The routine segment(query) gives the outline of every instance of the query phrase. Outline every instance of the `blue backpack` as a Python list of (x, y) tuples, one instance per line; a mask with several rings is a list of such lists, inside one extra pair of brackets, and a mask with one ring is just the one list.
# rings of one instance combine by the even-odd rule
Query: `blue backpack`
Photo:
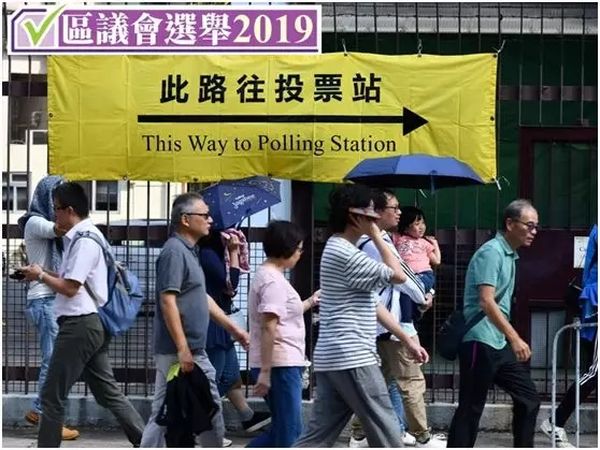
[[(71, 248), (79, 238), (89, 238), (96, 242), (102, 249), (107, 267), (108, 299), (104, 305), (98, 307), (98, 313), (106, 332), (112, 336), (118, 336), (124, 334), (133, 324), (141, 307), (144, 297), (137, 276), (115, 259), (106, 241), (94, 233), (87, 231), (77, 233), (71, 244)], [(99, 306), (99, 297), (87, 282), (83, 284), (90, 296)]]

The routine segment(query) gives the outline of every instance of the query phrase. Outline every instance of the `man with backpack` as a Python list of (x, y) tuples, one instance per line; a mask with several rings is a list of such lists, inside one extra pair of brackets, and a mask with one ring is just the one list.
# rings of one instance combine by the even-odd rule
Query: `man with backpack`
[[(134, 446), (139, 446), (144, 426), (143, 419), (118, 387), (108, 357), (108, 348), (110, 337), (106, 332), (98, 314), (98, 309), (108, 301), (107, 266), (102, 248), (92, 239), (78, 238), (78, 234), (89, 232), (104, 240), (101, 233), (88, 216), (89, 212), (88, 200), (82, 187), (75, 183), (69, 182), (58, 185), (53, 192), (55, 218), (57, 227), (65, 230), (63, 260), (58, 273), (46, 271), (36, 263), (21, 269), (27, 280), (43, 283), (57, 293), (54, 307), (59, 328), (45, 384), (42, 390), (42, 415), (38, 437), (38, 447), (60, 447), (65, 404), (70, 389), (82, 374), (98, 403), (112, 412)], [(97, 301), (90, 295), (89, 290), (96, 293)]]

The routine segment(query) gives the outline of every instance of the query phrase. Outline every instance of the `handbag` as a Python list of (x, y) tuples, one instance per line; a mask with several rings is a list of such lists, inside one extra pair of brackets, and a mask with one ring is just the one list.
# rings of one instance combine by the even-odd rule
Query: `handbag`
[(438, 353), (444, 358), (451, 361), (455, 360), (458, 354), (459, 347), (465, 335), (468, 331), (485, 317), (485, 313), (482, 311), (477, 314), (468, 322), (465, 321), (464, 315), (462, 310), (456, 310), (450, 315), (440, 328), (437, 334), (437, 342), (436, 342)]

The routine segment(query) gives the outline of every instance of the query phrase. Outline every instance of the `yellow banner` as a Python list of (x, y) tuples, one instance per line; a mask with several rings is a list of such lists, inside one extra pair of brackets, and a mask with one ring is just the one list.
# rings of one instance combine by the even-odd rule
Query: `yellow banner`
[(182, 181), (214, 181), (260, 175), (307, 181), (339, 182), (360, 160), (416, 153), (454, 157), (468, 164), (487, 182), (496, 177), (495, 109), (497, 57), (493, 54), (450, 56), (421, 55), (389, 56), (354, 53), (304, 56), (53, 56), (48, 59), (50, 172), (72, 179), (116, 179)]

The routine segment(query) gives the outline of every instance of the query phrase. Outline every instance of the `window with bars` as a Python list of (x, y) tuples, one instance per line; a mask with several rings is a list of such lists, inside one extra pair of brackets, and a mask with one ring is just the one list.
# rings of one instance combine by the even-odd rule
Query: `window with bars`
[(28, 203), (27, 188), (29, 176), (28, 172), (2, 172), (2, 208), (11, 212), (26, 211), (28, 207)]
[(90, 212), (105, 211), (119, 211), (119, 181), (86, 181), (78, 182), (84, 189), (90, 203)]

